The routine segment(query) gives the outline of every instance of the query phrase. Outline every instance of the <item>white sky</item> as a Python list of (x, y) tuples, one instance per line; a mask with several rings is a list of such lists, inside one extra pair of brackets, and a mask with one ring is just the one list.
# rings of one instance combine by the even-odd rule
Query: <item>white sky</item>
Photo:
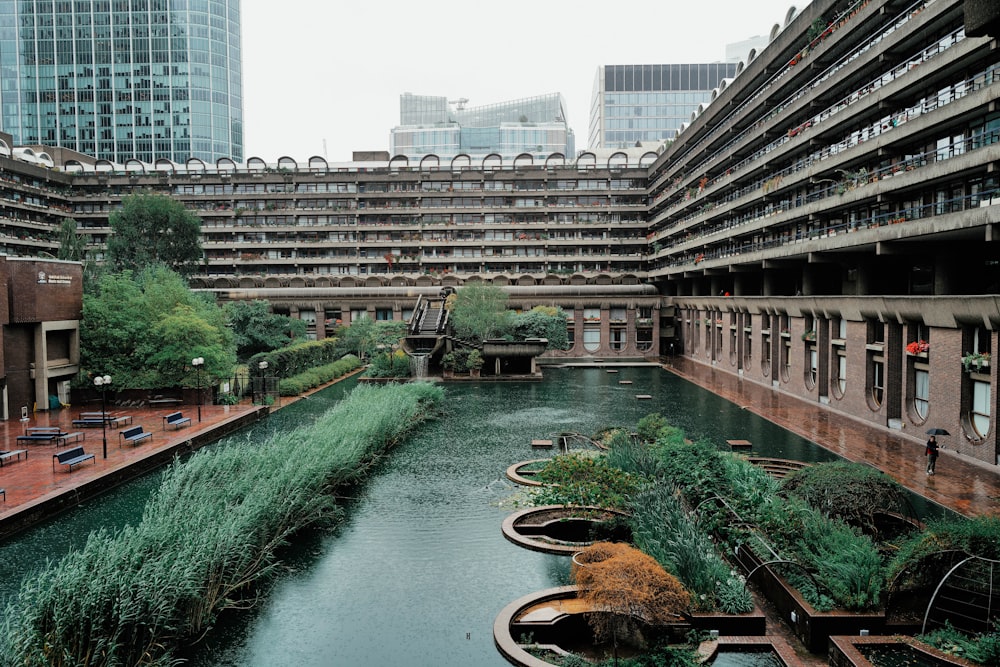
[(335, 162), (349, 161), (353, 150), (389, 150), (389, 132), (399, 121), (399, 95), (404, 92), (469, 99), (469, 107), (557, 92), (564, 94), (578, 150), (586, 147), (590, 99), (598, 65), (713, 62), (724, 60), (726, 44), (769, 33), (774, 23), (782, 23), (789, 6), (805, 7), (809, 0), (604, 0), (517, 0), (461, 2), (454, 0), (242, 0), (245, 158), (256, 156), (272, 163), (285, 154), (301, 162), (316, 154)]

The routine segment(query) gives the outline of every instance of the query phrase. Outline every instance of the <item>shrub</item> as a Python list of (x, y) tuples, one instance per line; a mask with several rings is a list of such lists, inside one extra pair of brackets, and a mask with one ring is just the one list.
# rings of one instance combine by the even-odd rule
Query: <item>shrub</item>
[(601, 507), (615, 509), (625, 508), (631, 495), (638, 491), (644, 481), (640, 478), (610, 466), (604, 456), (587, 456), (579, 454), (554, 456), (536, 475), (536, 479), (544, 484), (552, 485), (534, 491), (532, 498), (536, 504), (553, 504)]
[(351, 354), (332, 363), (305, 371), (292, 377), (279, 380), (278, 391), (280, 396), (295, 396), (345, 375), (361, 365), (360, 360)]

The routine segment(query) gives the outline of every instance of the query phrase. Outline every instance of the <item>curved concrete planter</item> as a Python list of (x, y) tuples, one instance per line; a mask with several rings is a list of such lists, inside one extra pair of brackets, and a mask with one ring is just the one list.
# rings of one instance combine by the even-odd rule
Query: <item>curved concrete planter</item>
[(532, 486), (537, 487), (544, 486), (544, 484), (534, 479), (524, 476), (527, 472), (527, 468), (534, 466), (534, 473), (542, 468), (546, 462), (552, 459), (545, 458), (523, 461), (512, 465), (506, 470), (506, 476), (510, 481), (523, 486)]
[[(547, 553), (571, 556), (576, 552), (592, 543), (591, 541), (571, 541), (558, 538), (558, 534), (572, 533), (576, 530), (582, 532), (585, 528), (584, 524), (592, 525), (615, 517), (627, 517), (627, 513), (617, 510), (595, 507), (572, 507), (561, 505), (550, 505), (530, 508), (513, 513), (505, 519), (502, 525), (502, 531), (506, 539), (518, 545), (531, 550)], [(597, 518), (573, 515), (593, 512)], [(551, 529), (554, 536), (547, 536), (546, 531)]]

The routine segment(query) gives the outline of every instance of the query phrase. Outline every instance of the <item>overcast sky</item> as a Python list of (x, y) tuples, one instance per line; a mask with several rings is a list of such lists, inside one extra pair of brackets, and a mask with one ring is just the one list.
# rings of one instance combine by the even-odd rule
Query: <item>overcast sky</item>
[(786, 0), (658, 0), (506, 0), (502, 2), (421, 0), (242, 0), (245, 158), (258, 156), (272, 163), (285, 154), (302, 163), (315, 154), (334, 162), (350, 161), (353, 150), (389, 150), (389, 132), (399, 121), (399, 95), (404, 92), (469, 99), (469, 107), (557, 92), (566, 98), (568, 120), (576, 135), (577, 149), (586, 148), (590, 98), (598, 65), (714, 62), (724, 60), (726, 44), (769, 33), (774, 23), (782, 23), (790, 6), (805, 7), (809, 2)]

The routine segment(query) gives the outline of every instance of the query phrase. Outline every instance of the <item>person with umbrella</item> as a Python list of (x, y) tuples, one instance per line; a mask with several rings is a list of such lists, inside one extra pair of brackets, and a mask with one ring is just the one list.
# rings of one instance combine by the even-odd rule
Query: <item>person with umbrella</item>
[(939, 445), (936, 439), (936, 435), (949, 435), (945, 429), (937, 428), (933, 428), (926, 431), (930, 436), (926, 444), (925, 455), (927, 459), (927, 469), (926, 471), (928, 475), (934, 475), (936, 464), (939, 454)]

